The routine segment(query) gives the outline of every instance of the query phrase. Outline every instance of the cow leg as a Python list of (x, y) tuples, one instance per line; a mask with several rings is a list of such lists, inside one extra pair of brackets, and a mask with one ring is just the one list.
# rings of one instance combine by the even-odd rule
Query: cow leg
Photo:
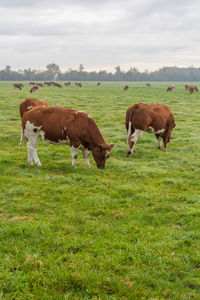
[(158, 141), (158, 149), (161, 149), (161, 145), (162, 137), (160, 135), (156, 134), (155, 134)]
[(78, 148), (76, 148), (72, 146), (70, 149), (70, 150), (72, 157), (72, 166), (76, 166), (76, 161), (78, 154)]
[(39, 130), (40, 129), (36, 127), (28, 121), (27, 122), (24, 131), (24, 135), (25, 135), (28, 141), (27, 145), (28, 157), (28, 163), (31, 165), (33, 165), (33, 161), (32, 161), (34, 158), (35, 163), (37, 166), (41, 166), (41, 163), (38, 157), (37, 152), (37, 147), (40, 134)]
[(129, 142), (129, 149), (127, 155), (128, 156), (132, 156), (133, 154), (134, 149), (135, 145), (135, 144), (137, 140), (143, 133), (143, 131), (138, 129), (135, 129), (134, 133), (132, 134)]
[(27, 147), (28, 153), (28, 163), (31, 165), (33, 165), (33, 161), (32, 161), (34, 158), (34, 161), (37, 166), (41, 166), (41, 163), (38, 156), (37, 152), (37, 148), (39, 137), (37, 134), (33, 139), (33, 137), (28, 139)]
[(163, 139), (164, 147), (164, 151), (167, 152), (167, 147), (166, 149), (167, 145), (167, 142), (168, 144), (171, 135), (172, 127), (173, 126), (168, 126), (168, 127), (164, 133), (162, 137)]
[(90, 166), (88, 156), (89, 158), (89, 150), (87, 149), (83, 149), (82, 151), (85, 161), (86, 168), (87, 167), (89, 167)]

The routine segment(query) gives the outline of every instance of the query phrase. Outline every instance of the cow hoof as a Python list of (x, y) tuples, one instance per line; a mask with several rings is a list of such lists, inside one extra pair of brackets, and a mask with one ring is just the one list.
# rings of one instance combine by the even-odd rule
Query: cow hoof
[(126, 156), (128, 157), (132, 156), (132, 153), (130, 152), (128, 152)]
[(167, 152), (167, 150), (168, 149), (164, 148), (164, 152)]

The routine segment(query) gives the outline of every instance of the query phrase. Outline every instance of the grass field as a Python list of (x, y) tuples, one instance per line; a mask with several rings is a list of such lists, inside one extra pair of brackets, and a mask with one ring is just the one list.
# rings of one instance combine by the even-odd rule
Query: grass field
[[(107, 143), (116, 143), (104, 170), (98, 170), (91, 154), (90, 159), (91, 167), (86, 169), (81, 151), (78, 157), (76, 169), (71, 166), (70, 148), (66, 145), (55, 146), (48, 144), (41, 140), (38, 147), (38, 154), (43, 167), (28, 166), (26, 144), (19, 153), (20, 123), (18, 104), (30, 96), (28, 82), (21, 91), (13, 89), (11, 82), (0, 82), (0, 89), (0, 218), (0, 299), (200, 299), (200, 153), (200, 93), (190, 94), (184, 88), (184, 83), (177, 83), (173, 93), (166, 93), (167, 83), (152, 83), (151, 88), (146, 88), (144, 83), (131, 83), (128, 91), (123, 91), (124, 83), (102, 83), (100, 87), (93, 83), (84, 83), (82, 88), (71, 86), (60, 89), (52, 87), (41, 88), (34, 94), (35, 98), (46, 101), (51, 105), (57, 105), (85, 111), (94, 118)], [(146, 133), (137, 141), (134, 157), (126, 157), (127, 149), (124, 121), (127, 108), (137, 102), (169, 104), (176, 120), (176, 126), (172, 133), (173, 138), (168, 145), (168, 153), (157, 149), (157, 141), (154, 135)]]

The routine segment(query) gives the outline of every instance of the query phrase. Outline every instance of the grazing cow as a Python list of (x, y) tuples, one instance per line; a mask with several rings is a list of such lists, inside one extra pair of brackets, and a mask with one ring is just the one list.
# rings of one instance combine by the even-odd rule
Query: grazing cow
[(44, 87), (45, 85), (50, 86), (51, 85), (50, 82), (45, 81), (44, 83)]
[(61, 84), (57, 83), (54, 83), (54, 86), (57, 87), (62, 88)]
[(48, 104), (44, 101), (39, 100), (34, 98), (27, 98), (27, 99), (20, 103), (19, 108), (21, 118), (23, 117), (24, 113), (28, 111), (34, 107), (37, 106), (48, 106)]
[(99, 82), (98, 81), (97, 86), (100, 86), (102, 84)]
[(55, 84), (56, 83), (51, 81), (49, 82), (50, 86), (54, 86)]
[(191, 85), (191, 87), (190, 85), (188, 89), (191, 95), (194, 91), (198, 92), (198, 90), (197, 86), (195, 86)]
[(124, 91), (129, 89), (129, 85), (125, 85), (124, 90)]
[(167, 92), (172, 91), (174, 90), (175, 86), (174, 85), (170, 85), (167, 89)]
[(35, 85), (35, 82), (29, 82), (29, 85)]
[(76, 166), (76, 161), (79, 149), (82, 150), (86, 166), (89, 167), (89, 162), (88, 157), (90, 149), (91, 150), (95, 161), (97, 165), (97, 167), (102, 169), (105, 167), (106, 159), (110, 157), (110, 152), (114, 144), (107, 144), (102, 135), (95, 122), (88, 114), (68, 108), (54, 107), (46, 107), (36, 107), (25, 113), (22, 119), (22, 124), (21, 145), (25, 135), (28, 140), (27, 146), (28, 154), (28, 162), (31, 166), (33, 164), (32, 160), (34, 159), (36, 165), (40, 166), (41, 164), (37, 154), (37, 148), (39, 137), (41, 137), (48, 142), (54, 144), (66, 144), (71, 146), (72, 166)]
[(82, 87), (82, 83), (75, 82), (75, 85), (81, 87)]
[(21, 90), (22, 89), (22, 85), (21, 84), (13, 83), (13, 86), (15, 90), (16, 88)]
[(186, 84), (185, 87), (186, 90), (188, 90), (190, 86)]
[(192, 85), (188, 87), (190, 88), (188, 89), (191, 95), (195, 90), (193, 85)]
[(151, 87), (150, 83), (146, 83), (146, 87)]
[(68, 86), (67, 87), (71, 84), (69, 82), (65, 82), (64, 85), (64, 86)]
[(126, 115), (127, 140), (129, 147), (128, 151), (127, 156), (131, 156), (133, 153), (135, 144), (138, 138), (142, 135), (144, 131), (151, 133), (151, 132), (155, 134), (158, 141), (158, 148), (161, 148), (161, 141), (163, 138), (164, 147), (164, 151), (166, 151), (166, 146), (170, 139), (172, 129), (175, 127), (175, 122), (174, 117), (169, 107), (164, 105), (156, 104), (152, 104), (138, 103), (128, 108)]
[(34, 86), (30, 89), (30, 93), (32, 93), (36, 91), (37, 89), (38, 91), (38, 86)]
[(37, 86), (43, 87), (43, 84), (39, 83), (36, 83)]

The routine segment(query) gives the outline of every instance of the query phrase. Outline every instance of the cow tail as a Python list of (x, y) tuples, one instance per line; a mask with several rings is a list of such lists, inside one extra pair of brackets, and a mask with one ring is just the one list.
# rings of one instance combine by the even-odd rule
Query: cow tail
[(132, 133), (131, 128), (132, 130), (132, 120), (135, 109), (135, 104), (133, 108), (132, 106), (132, 109), (128, 110), (127, 113), (126, 117), (127, 129), (127, 142), (129, 145), (130, 139), (130, 137)]
[(20, 146), (19, 150), (21, 150), (22, 147), (24, 142), (24, 131), (22, 126), (21, 130), (21, 134), (20, 143), (19, 148)]

